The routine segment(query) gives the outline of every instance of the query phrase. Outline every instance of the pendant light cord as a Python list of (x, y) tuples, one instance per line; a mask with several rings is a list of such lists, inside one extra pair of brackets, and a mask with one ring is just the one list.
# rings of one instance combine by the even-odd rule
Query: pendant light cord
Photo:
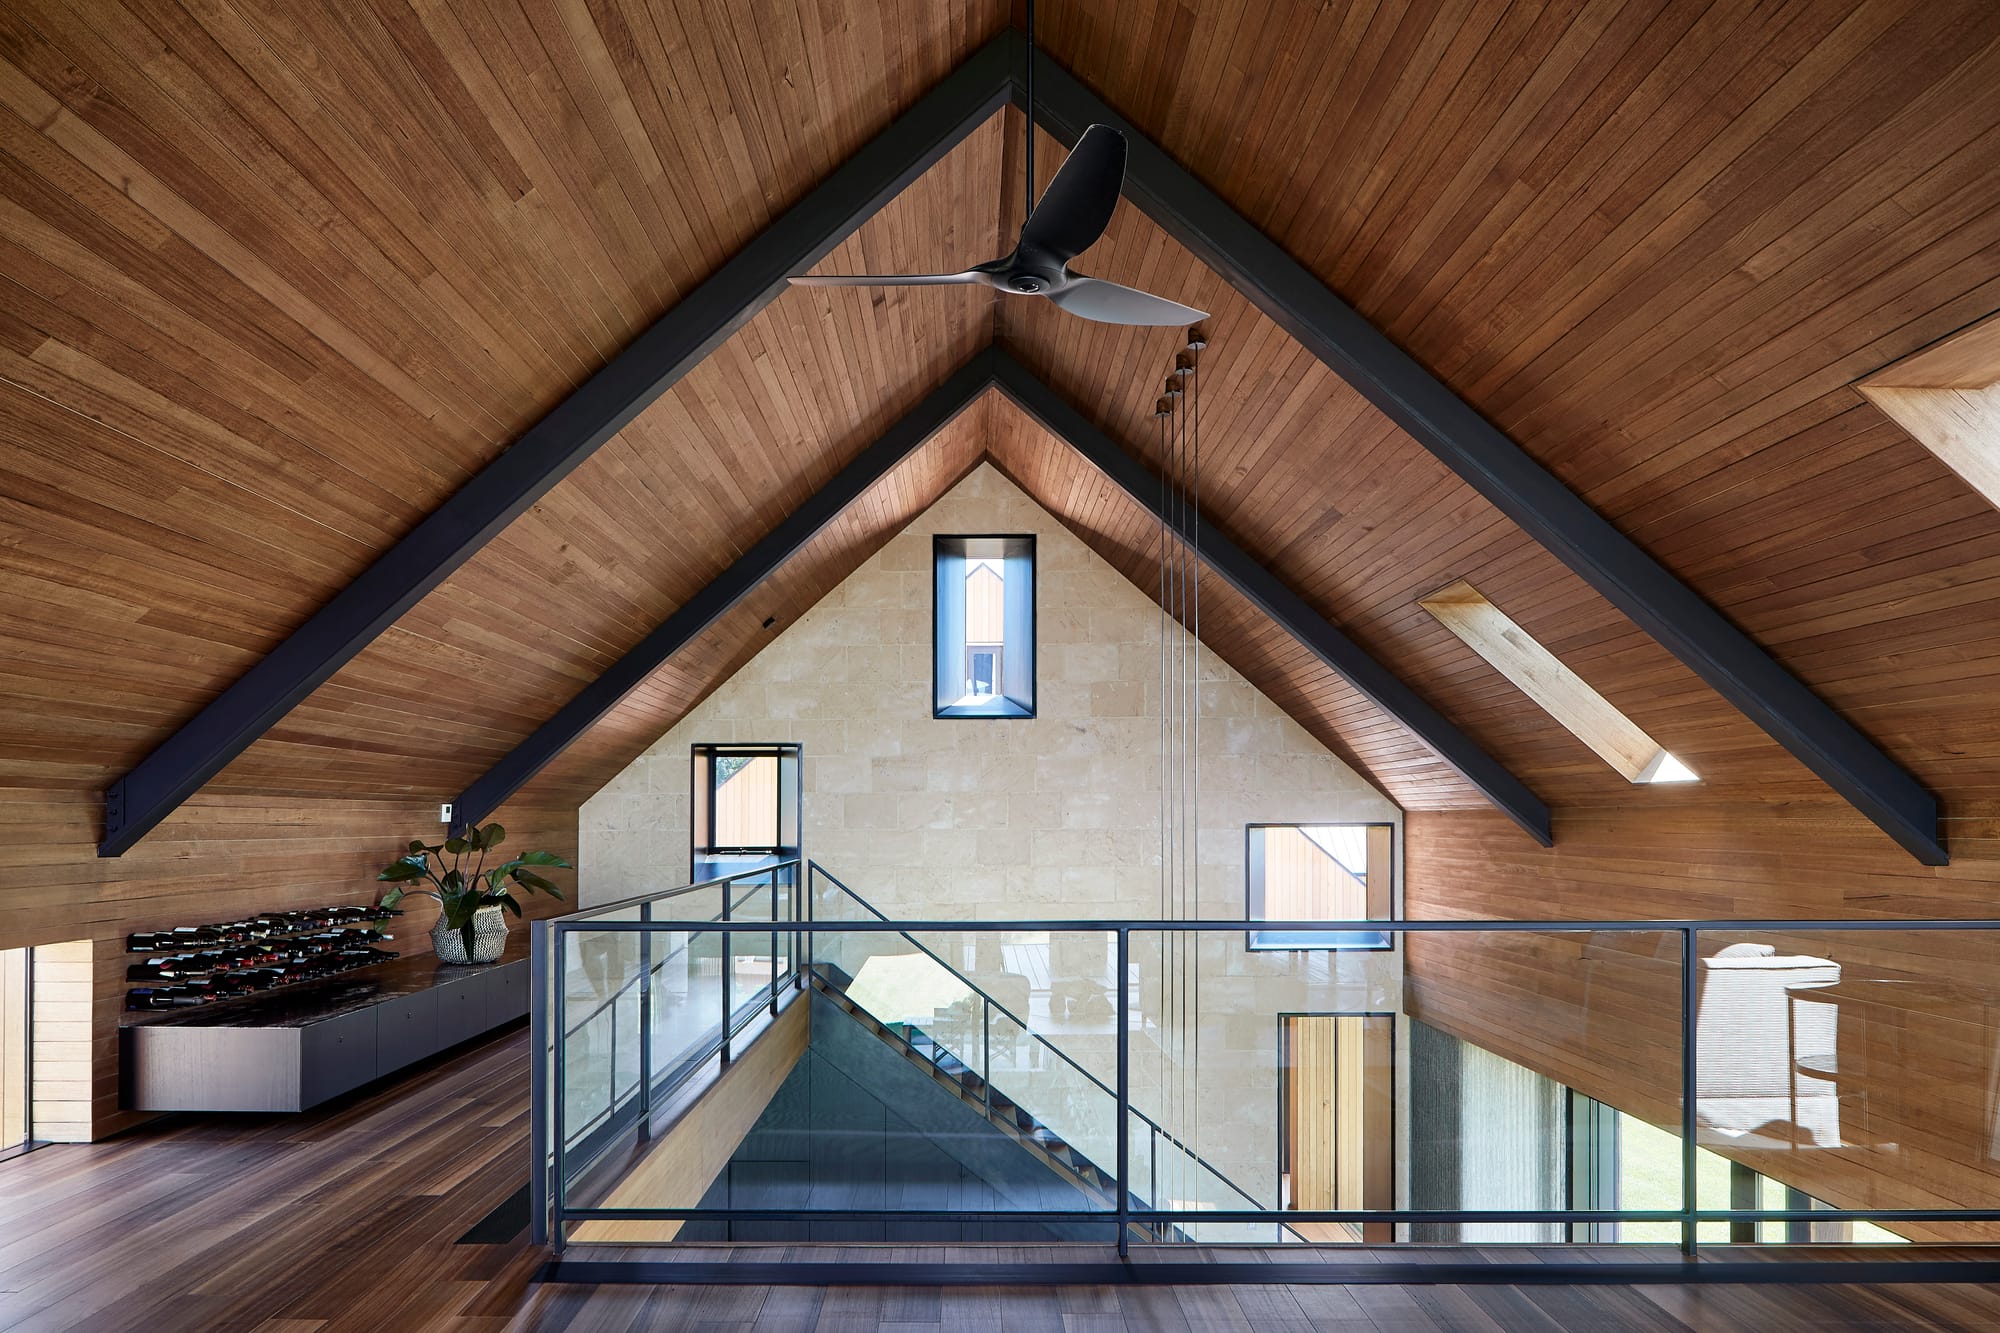
[(1026, 122), (1025, 148), (1026, 186), (1026, 210), (1024, 217), (1032, 216), (1035, 204), (1036, 185), (1034, 171), (1035, 106), (1034, 87), (1035, 45), (1035, 0), (1026, 0), (1027, 57), (1025, 82)]

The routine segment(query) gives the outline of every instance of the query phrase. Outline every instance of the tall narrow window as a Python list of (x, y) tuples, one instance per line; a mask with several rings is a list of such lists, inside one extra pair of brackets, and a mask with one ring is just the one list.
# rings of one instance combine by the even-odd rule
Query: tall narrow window
[(1029, 718), (1035, 715), (1034, 536), (936, 536), (934, 543), (934, 716), (941, 718)]
[(699, 883), (799, 855), (800, 748), (797, 744), (694, 745), (691, 830), (694, 880)]
[[(1246, 878), (1249, 918), (1252, 922), (1361, 921), (1388, 920), (1393, 915), (1392, 884), (1393, 827), (1387, 824), (1261, 825), (1248, 826)], [(1388, 949), (1392, 945), (1387, 931), (1359, 930), (1329, 932), (1252, 928), (1248, 946), (1254, 950), (1347, 949)]]

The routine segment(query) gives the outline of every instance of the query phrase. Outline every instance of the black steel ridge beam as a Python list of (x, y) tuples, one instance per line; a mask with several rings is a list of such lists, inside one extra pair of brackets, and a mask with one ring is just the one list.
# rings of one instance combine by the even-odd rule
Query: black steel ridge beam
[[(1044, 52), (1036, 52), (1036, 119), (1056, 137), (1071, 145), (1092, 122), (1123, 130), (1129, 145), (1124, 193), (1184, 246), (1655, 639), (1923, 864), (1946, 865), (1934, 795), (1731, 622), (1638, 546), (1311, 273)], [(1026, 44), (1015, 35), (1014, 66), (1016, 104), (1024, 100)]]
[(958, 415), (993, 383), (991, 349), (978, 353), (728, 567), (459, 795), (453, 806), (453, 825), (477, 824), (584, 733), (670, 657), (698, 637), (829, 525), (839, 514)]
[[(1203, 563), (1380, 709), (1399, 722), (1543, 846), (1552, 845), (1549, 809), (1531, 790), (1400, 679), (1315, 610), (1271, 572), (1209, 524), (1202, 523), (1200, 545)], [(996, 385), (1042, 427), (1071, 446), (1159, 521), (1172, 524), (1184, 539), (1192, 541), (1195, 527), (1162, 509), (1160, 478), (1019, 362), (1001, 352), (995, 359)]]
[(988, 43), (779, 217), (415, 527), (267, 655), (106, 790), (102, 857), (126, 851), (321, 684), (777, 296), (789, 275), (811, 267), (1008, 102), (1011, 46), (1005, 36)]

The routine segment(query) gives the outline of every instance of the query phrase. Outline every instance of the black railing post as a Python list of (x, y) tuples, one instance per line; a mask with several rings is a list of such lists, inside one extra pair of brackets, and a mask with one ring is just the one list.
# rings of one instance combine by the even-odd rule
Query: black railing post
[(772, 924), (768, 970), (769, 1007), (771, 1015), (775, 1018), (778, 1008), (780, 969), (779, 964), (779, 926), (778, 890), (779, 868), (774, 866), (770, 875), (771, 896), (769, 914)]
[(548, 1118), (550, 1113), (548, 1060), (551, 1049), (551, 1032), (560, 1033), (560, 1021), (552, 1030), (549, 1019), (549, 968), (550, 926), (545, 919), (530, 922), (530, 1093), (531, 1113), (530, 1136), (530, 1242), (538, 1246), (548, 1244), (549, 1172)]
[(1697, 1258), (1697, 1226), (1695, 1215), (1698, 1206), (1696, 1142), (1696, 1109), (1698, 1090), (1696, 1063), (1696, 967), (1697, 928), (1690, 926), (1682, 929), (1681, 1023), (1682, 1027), (1682, 1133), (1683, 1195), (1682, 1202), (1681, 1247), (1684, 1258), (1691, 1260)]
[(725, 880), (722, 884), (722, 904), (720, 920), (725, 928), (720, 931), (721, 989), (722, 1009), (720, 1059), (725, 1066), (732, 1060), (731, 1039), (734, 1013), (733, 1000), (733, 974), (734, 968), (733, 935), (726, 927), (731, 919), (733, 892), (733, 881)]
[(552, 961), (547, 973), (557, 1019), (551, 1030), (553, 1037), (554, 1090), (552, 1102), (553, 1128), (551, 1193), (553, 1205), (553, 1229), (549, 1240), (555, 1253), (561, 1255), (566, 1242), (566, 1188), (565, 1173), (567, 1073), (566, 1051), (567, 933), (558, 922), (550, 931)]
[(1118, 1193), (1118, 1252), (1121, 1258), (1127, 1257), (1131, 1207), (1129, 1126), (1130, 1114), (1129, 1078), (1129, 930), (1120, 928), (1116, 935), (1118, 997), (1117, 1016), (1117, 1051), (1116, 1142)]
[(991, 1001), (981, 991), (982, 1039), (982, 1093), (989, 1121), (992, 1113), (992, 1090)]
[(639, 1034), (640, 1056), (640, 1114), (639, 1137), (643, 1140), (650, 1137), (653, 1088), (651, 1057), (653, 1044), (652, 1029), (653, 1016), (651, 951), (653, 934), (650, 928), (652, 917), (652, 902), (641, 904), (641, 922), (646, 928), (640, 934)]

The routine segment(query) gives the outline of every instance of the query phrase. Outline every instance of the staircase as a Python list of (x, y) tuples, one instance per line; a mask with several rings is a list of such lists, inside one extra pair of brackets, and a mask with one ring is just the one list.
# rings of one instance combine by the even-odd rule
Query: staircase
[[(1056, 1175), (1114, 1211), (1118, 1205), (1117, 1172), (1089, 1158), (1032, 1112), (995, 1087), (915, 1023), (883, 1021), (847, 994), (853, 979), (834, 963), (816, 960), (804, 970), (814, 990), (925, 1073), (931, 1081), (964, 1103), (1043, 1163)], [(1117, 1098), (1111, 1089), (1005, 1008), (970, 979), (908, 933), (898, 931), (899, 939), (947, 973), (980, 1003), (1038, 1041), (1049, 1058), (1071, 1068), (1082, 1079), (1094, 1084), (1115, 1108)], [(1190, 1164), (1248, 1209), (1263, 1207), (1249, 1194), (1135, 1108), (1130, 1116), (1157, 1140), (1182, 1153)], [(808, 862), (808, 902), (816, 902), (815, 884), (831, 890), (843, 906), (852, 906), (881, 922), (889, 918), (817, 864)], [(1133, 1236), (1150, 1241), (1193, 1241), (1179, 1225), (1133, 1223)], [(1272, 1221), (1284, 1241), (1305, 1239), (1273, 1210)], [(1151, 1206), (1135, 1192), (1128, 1201), (1134, 1210)]]
[[(1060, 1177), (1088, 1195), (1101, 1199), (1108, 1210), (1117, 1209), (1117, 1174), (1093, 1162), (1030, 1113), (987, 1084), (983, 1078), (913, 1024), (884, 1024), (846, 994), (851, 978), (831, 963), (815, 963), (806, 972), (813, 986), (826, 999), (925, 1073), (933, 1082), (971, 1108)], [(1145, 1240), (1188, 1240), (1178, 1228), (1132, 1225), (1133, 1234)], [(1134, 1209), (1148, 1206), (1135, 1194), (1130, 1201)]]

